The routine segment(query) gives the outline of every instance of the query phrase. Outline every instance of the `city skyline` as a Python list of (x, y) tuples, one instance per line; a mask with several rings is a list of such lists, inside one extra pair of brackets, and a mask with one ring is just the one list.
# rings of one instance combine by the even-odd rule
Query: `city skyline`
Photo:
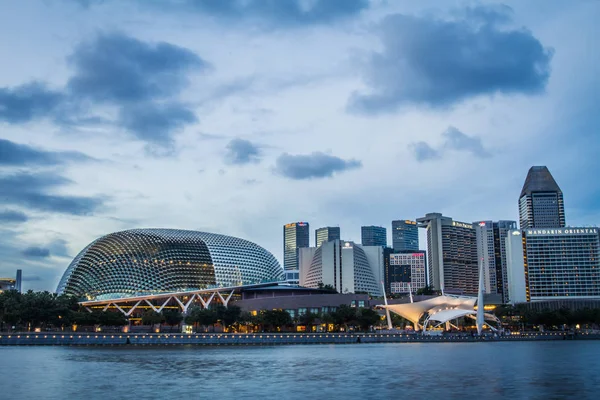
[[(460, 221), (519, 220), (516, 201), (529, 167), (546, 164), (563, 191), (567, 226), (599, 225), (598, 182), (589, 176), (598, 166), (595, 59), (600, 47), (594, 36), (598, 2), (577, 1), (564, 5), (535, 2), (485, 2), (465, 7), (464, 2), (391, 2), (348, 0), (325, 8), (323, 0), (311, 2), (317, 11), (307, 11), (291, 0), (290, 7), (271, 11), (254, 2), (219, 2), (223, 7), (190, 8), (187, 2), (166, 2), (170, 7), (136, 1), (74, 1), (0, 2), (0, 15), (6, 16), (0, 30), (7, 46), (0, 46), (0, 216), (0, 277), (13, 277), (17, 269), (23, 269), (23, 289), (53, 290), (66, 267), (88, 243), (108, 233), (137, 228), (176, 228), (218, 233), (252, 240), (274, 254), (282, 265), (281, 226), (291, 221), (309, 221), (312, 227), (341, 226), (343, 239), (360, 243), (360, 226), (383, 226), (388, 230), (387, 243), (391, 244), (391, 221), (439, 212)], [(468, 61), (461, 57), (467, 49), (475, 49)], [(421, 230), (420, 249), (427, 247)], [(460, 33), (461, 40), (443, 33)], [(444, 52), (438, 46), (444, 36)]]

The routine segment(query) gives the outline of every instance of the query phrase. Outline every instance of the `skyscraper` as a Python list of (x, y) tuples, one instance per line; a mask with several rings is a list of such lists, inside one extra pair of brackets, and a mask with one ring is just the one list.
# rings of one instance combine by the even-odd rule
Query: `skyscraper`
[(541, 228), (550, 228), (565, 227), (565, 217), (563, 195), (561, 190), (546, 166), (532, 166), (528, 172), (526, 179), (519, 198), (519, 207), (520, 229)]
[(361, 226), (361, 242), (363, 246), (387, 246), (387, 233), (386, 228), (377, 226)]
[(299, 267), (298, 258), (298, 248), (309, 247), (309, 224), (306, 222), (295, 222), (284, 225), (283, 230), (284, 258), (284, 270), (288, 271), (293, 270), (297, 271)]
[(417, 219), (419, 226), (427, 229), (428, 278), (429, 283), (434, 289), (459, 292), (465, 294), (476, 294), (478, 290), (478, 282), (479, 272), (477, 258), (477, 244), (475, 231), (473, 224), (455, 221), (438, 213), (429, 213), (424, 217)]
[(508, 285), (506, 249), (506, 238), (510, 230), (516, 229), (516, 221), (482, 221), (473, 223), (476, 230), (477, 250), (478, 259), (483, 263), (484, 271), (484, 285), (486, 293), (497, 294), (501, 294), (503, 302), (508, 302)]
[(315, 247), (320, 247), (323, 243), (328, 242), (334, 240), (340, 240), (340, 227), (323, 227), (315, 230)]
[(392, 246), (394, 251), (415, 251), (419, 250), (418, 229), (416, 221), (406, 220), (394, 220), (392, 223)]

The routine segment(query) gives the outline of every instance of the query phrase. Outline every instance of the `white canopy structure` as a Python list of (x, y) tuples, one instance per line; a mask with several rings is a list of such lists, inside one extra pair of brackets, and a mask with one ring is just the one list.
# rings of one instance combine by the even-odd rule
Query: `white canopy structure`
[[(426, 300), (414, 303), (386, 305), (380, 305), (376, 307), (391, 311), (401, 316), (414, 324), (416, 328), (426, 330), (434, 321), (438, 323), (435, 326), (463, 317), (468, 316), (476, 319), (477, 311), (474, 306), (478, 298), (461, 296), (443, 295)], [(498, 322), (498, 320), (493, 314), (484, 313), (485, 319)], [(488, 324), (493, 330), (495, 328)]]

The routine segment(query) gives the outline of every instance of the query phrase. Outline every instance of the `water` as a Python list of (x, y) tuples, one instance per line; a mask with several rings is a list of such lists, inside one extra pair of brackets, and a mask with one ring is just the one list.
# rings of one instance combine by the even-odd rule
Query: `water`
[(476, 399), (559, 399), (563, 398), (596, 399), (600, 397), (600, 341), (477, 343), (444, 343), (323, 345), (252, 347), (0, 347), (0, 399), (156, 399), (240, 398), (325, 399), (400, 399), (405, 398)]

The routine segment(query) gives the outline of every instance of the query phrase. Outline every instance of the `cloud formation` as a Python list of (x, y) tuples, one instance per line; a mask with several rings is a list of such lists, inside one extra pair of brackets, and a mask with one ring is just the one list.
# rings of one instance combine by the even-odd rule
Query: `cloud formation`
[(26, 214), (22, 212), (8, 209), (10, 210), (0, 210), (0, 223), (22, 223), (28, 221), (28, 218)]
[(345, 160), (338, 157), (319, 152), (314, 152), (308, 155), (293, 155), (286, 153), (281, 154), (276, 161), (275, 172), (285, 177), (296, 180), (331, 177), (336, 174), (349, 170), (362, 167), (361, 161), (354, 159)]
[(234, 138), (227, 144), (226, 149), (225, 161), (230, 164), (237, 165), (241, 165), (260, 162), (261, 158), (261, 152), (260, 147), (247, 140), (238, 138)]
[[(171, 146), (172, 135), (187, 125), (198, 121), (192, 109), (175, 99), (187, 83), (187, 74), (193, 71), (205, 71), (210, 65), (190, 50), (164, 42), (148, 43), (120, 33), (98, 34), (94, 39), (78, 45), (68, 60), (74, 70), (64, 89), (57, 91), (48, 90), (43, 83), (35, 82), (13, 88), (0, 88), (0, 119), (15, 124), (28, 122), (37, 118), (51, 117), (56, 124), (69, 126), (103, 124), (113, 122), (123, 127), (139, 139), (159, 146)], [(115, 122), (86, 114), (86, 109), (94, 109), (100, 106), (115, 107), (118, 115)]]
[(5, 121), (12, 124), (25, 123), (37, 118), (42, 118), (52, 114), (63, 99), (63, 94), (59, 92), (48, 89), (45, 84), (38, 82), (33, 82), (26, 84), (11, 88), (4, 88), (0, 87), (0, 121)]
[(50, 257), (50, 249), (34, 246), (32, 246), (27, 248), (22, 252), (23, 256), (30, 258), (46, 258)]
[(79, 152), (75, 152), (47, 151), (35, 148), (27, 145), (15, 143), (5, 139), (0, 139), (0, 166), (42, 166), (62, 164), (66, 162), (75, 161), (81, 161), (92, 160), (89, 156)]
[(383, 45), (383, 51), (371, 55), (363, 70), (368, 93), (354, 93), (351, 97), (348, 106), (351, 111), (366, 113), (391, 112), (406, 104), (426, 105), (432, 107), (445, 107), (475, 96), (497, 94), (535, 94), (543, 91), (548, 81), (553, 50), (546, 48), (526, 28), (515, 28), (506, 24), (513, 20), (510, 7), (478, 6), (465, 9), (450, 19), (438, 19), (397, 14), (386, 17), (380, 25), (378, 32)]
[(38, 173), (17, 172), (12, 174), (0, 174), (0, 203), (26, 207), (32, 209), (42, 211), (76, 215), (85, 215), (90, 214), (99, 209), (104, 204), (104, 199), (99, 197), (70, 196), (53, 194), (53, 191), (70, 183), (71, 181), (57, 174), (48, 172)]
[(480, 137), (472, 136), (467, 135), (453, 126), (449, 126), (442, 134), (443, 142), (439, 148), (435, 148), (429, 144), (423, 141), (409, 144), (408, 148), (413, 154), (416, 160), (421, 162), (438, 159), (442, 158), (448, 151), (456, 151), (467, 152), (478, 158), (490, 158), (492, 155), (483, 145)]

